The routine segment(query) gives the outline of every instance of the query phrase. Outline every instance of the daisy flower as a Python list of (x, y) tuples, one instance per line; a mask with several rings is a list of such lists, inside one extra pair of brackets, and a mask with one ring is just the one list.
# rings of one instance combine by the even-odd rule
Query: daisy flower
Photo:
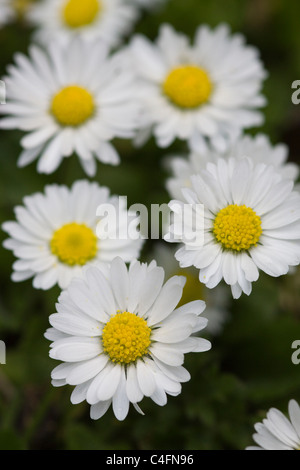
[[(116, 256), (121, 256), (127, 263), (138, 257), (142, 246), (142, 241), (138, 236), (138, 220), (132, 217), (131, 224), (132, 230), (136, 229), (137, 233), (135, 239), (116, 237), (117, 230), (127, 224), (131, 214), (125, 209), (117, 196), (111, 196), (108, 188), (100, 186), (96, 183), (83, 180), (74, 183), (70, 189), (64, 185), (60, 186), (55, 184), (46, 186), (44, 193), (37, 193), (24, 198), (24, 205), (15, 208), (16, 221), (5, 222), (1, 228), (11, 236), (4, 243), (4, 247), (12, 251), (18, 259), (13, 266), (12, 280), (16, 282), (33, 278), (33, 287), (46, 290), (57, 284), (63, 289), (67, 287), (73, 277), (80, 277), (85, 266), (98, 262), (109, 263)], [(105, 235), (106, 220), (97, 216), (97, 208), (109, 205), (115, 206), (118, 211), (119, 217), (116, 221), (118, 227), (110, 226)], [(103, 238), (98, 238), (102, 230)]]
[(28, 15), (31, 22), (36, 28), (35, 39), (43, 44), (47, 44), (50, 40), (57, 39), (65, 44), (75, 36), (79, 36), (88, 42), (96, 39), (100, 39), (112, 47), (118, 46), (123, 38), (129, 33), (138, 17), (137, 7), (123, 0), (42, 0), (32, 6), (31, 10)]
[(268, 411), (266, 420), (265, 418), (262, 423), (256, 423), (255, 428), (256, 432), (253, 436), (254, 441), (259, 445), (257, 446), (251, 446), (246, 448), (246, 450), (300, 450), (300, 409), (298, 403), (294, 400), (290, 400), (288, 405), (289, 419), (280, 411), (276, 408), (272, 408)]
[[(299, 167), (296, 163), (288, 162), (288, 147), (284, 144), (272, 145), (269, 138), (263, 134), (259, 134), (254, 137), (246, 135), (241, 136), (236, 142), (232, 143), (225, 154), (221, 157), (228, 159), (231, 157), (238, 159), (248, 156), (255, 163), (264, 163), (267, 165), (273, 165), (276, 169), (285, 178), (296, 180), (299, 174)], [(172, 198), (180, 199), (182, 196), (181, 189), (185, 187), (191, 187), (191, 182), (190, 178), (193, 174), (197, 174), (202, 170), (206, 168), (207, 163), (211, 162), (216, 163), (221, 154), (212, 149), (208, 149), (204, 152), (191, 152), (186, 156), (174, 156), (166, 158), (166, 165), (172, 176), (167, 180), (166, 184), (168, 191)]]
[(183, 290), (183, 294), (179, 306), (192, 301), (199, 300), (204, 300), (206, 305), (205, 314), (208, 321), (206, 329), (207, 332), (215, 336), (221, 333), (225, 324), (229, 317), (228, 306), (229, 308), (229, 297), (225, 286), (221, 285), (217, 286), (213, 292), (200, 283), (198, 277), (198, 271), (193, 267), (181, 269), (177, 261), (174, 256), (176, 249), (175, 249), (166, 243), (158, 243), (155, 247), (152, 254), (157, 263), (164, 268), (165, 274), (167, 279), (175, 275), (180, 275), (186, 277), (186, 282)]
[(107, 47), (97, 41), (88, 45), (79, 40), (75, 39), (68, 47), (57, 44), (51, 44), (46, 53), (35, 46), (31, 46), (29, 58), (20, 53), (15, 56), (16, 64), (8, 68), (9, 74), (5, 79), (7, 105), (0, 108), (0, 112), (9, 116), (0, 120), (0, 128), (5, 129), (19, 129), (28, 133), (21, 140), (23, 150), (17, 163), (21, 168), (38, 158), (37, 170), (41, 173), (52, 173), (57, 169), (64, 157), (69, 157), (76, 152), (83, 168), (90, 177), (96, 173), (95, 158), (106, 164), (118, 165), (119, 157), (111, 142), (114, 137), (129, 138), (134, 134), (138, 113), (138, 107), (134, 95), (134, 83), (131, 72), (125, 65), (123, 53), (118, 53), (108, 57)]
[[(181, 267), (195, 266), (199, 271), (199, 280), (209, 288), (215, 288), (223, 278), (230, 287), (234, 298), (239, 298), (242, 293), (251, 294), (252, 283), (259, 278), (259, 269), (274, 277), (289, 273), (289, 267), (298, 265), (300, 260), (300, 194), (293, 190), (294, 185), (293, 181), (285, 179), (272, 167), (262, 163), (256, 164), (250, 159), (246, 157), (242, 159), (220, 159), (215, 163), (210, 163), (199, 174), (191, 176), (192, 188), (182, 189), (182, 200), (172, 200), (169, 205), (171, 209), (177, 216), (174, 224), (170, 225), (169, 232), (164, 238), (168, 241), (181, 241), (183, 246), (175, 253)], [(186, 205), (197, 215), (197, 210), (202, 204), (203, 210), (204, 241), (198, 235), (193, 227), (184, 222)]]
[(260, 93), (262, 82), (266, 75), (257, 50), (253, 47), (245, 45), (245, 38), (239, 34), (231, 35), (227, 25), (220, 25), (214, 31), (205, 25), (197, 29), (194, 45), (190, 44), (187, 37), (177, 32), (169, 25), (163, 25), (155, 43), (140, 35), (135, 35), (131, 42), (129, 49), (132, 59), (132, 64), (140, 83), (140, 99), (144, 110), (139, 133), (135, 141), (139, 144), (143, 142), (153, 133), (159, 147), (167, 147), (177, 138), (186, 141), (194, 148), (205, 148), (208, 140), (218, 150), (225, 151), (228, 142), (237, 137), (243, 129), (262, 124), (263, 119), (262, 114), (256, 110), (265, 104), (265, 99)]
[(84, 279), (73, 279), (68, 289), (61, 293), (57, 306), (57, 313), (51, 315), (49, 320), (52, 327), (48, 329), (45, 335), (51, 342), (50, 357), (63, 362), (52, 371), (52, 384), (56, 386), (71, 385), (76, 386), (70, 398), (73, 404), (85, 401), (91, 405), (90, 413), (91, 419), (98, 419), (103, 416), (111, 405), (117, 420), (124, 420), (128, 414), (130, 402), (142, 414), (139, 404), (145, 395), (161, 406), (167, 404), (167, 395), (178, 396), (181, 391), (181, 383), (190, 380), (190, 373), (182, 366), (185, 353), (207, 351), (212, 347), (208, 340), (193, 335), (205, 327), (207, 320), (199, 316), (205, 308), (204, 302), (198, 301), (176, 308), (182, 294), (184, 278), (175, 276), (164, 284), (164, 270), (153, 262), (147, 265), (134, 260), (128, 269), (123, 260), (117, 256), (110, 265), (86, 268)]

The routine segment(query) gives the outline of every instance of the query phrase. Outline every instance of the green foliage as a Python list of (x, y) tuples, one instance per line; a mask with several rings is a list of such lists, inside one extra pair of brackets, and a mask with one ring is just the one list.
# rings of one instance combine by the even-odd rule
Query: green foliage
[[(252, 295), (230, 303), (230, 318), (221, 334), (212, 340), (213, 348), (209, 353), (187, 355), (186, 366), (192, 377), (184, 386), (180, 397), (170, 397), (166, 406), (161, 408), (146, 398), (141, 405), (146, 416), (140, 416), (132, 408), (125, 422), (117, 422), (110, 410), (99, 422), (90, 421), (87, 403), (74, 406), (70, 404), (71, 387), (52, 388), (49, 375), (56, 364), (48, 355), (49, 344), (43, 335), (49, 325), (48, 316), (55, 311), (55, 304), (59, 291), (56, 287), (48, 292), (40, 292), (33, 289), (30, 281), (14, 285), (10, 279), (14, 257), (1, 247), (0, 281), (1, 285), (0, 314), (0, 338), (7, 344), (7, 365), (0, 365), (0, 449), (65, 449), (70, 450), (117, 449), (243, 449), (252, 443), (253, 424), (264, 418), (266, 412), (272, 405), (286, 411), (288, 400), (294, 398), (300, 401), (300, 367), (291, 363), (291, 343), (300, 337), (299, 271), (282, 279), (272, 279), (263, 275), (254, 286)], [(155, 39), (160, 23), (168, 22), (191, 37), (200, 22), (214, 26), (221, 22), (228, 22), (234, 32), (239, 31), (246, 35), (248, 42), (258, 47), (269, 74), (264, 91), (269, 100), (265, 110), (266, 122), (260, 130), (269, 134), (273, 142), (286, 142), (290, 148), (290, 159), (299, 162), (299, 109), (291, 101), (291, 82), (300, 78), (299, 52), (300, 48), (299, 22), (300, 2), (279, 0), (170, 0), (161, 11), (145, 14), (135, 30)], [(99, 164), (95, 180), (111, 188), (114, 194), (128, 195), (128, 204), (138, 202), (146, 204), (169, 202), (164, 186), (166, 175), (160, 164), (166, 152), (157, 148), (152, 139), (143, 149), (135, 150), (129, 142), (115, 142), (122, 156), (122, 164), (116, 168)], [(76, 157), (67, 159), (53, 175), (48, 176), (37, 174), (34, 164), (19, 170), (15, 164), (20, 151), (20, 132), (0, 132), (1, 187), (0, 222), (14, 219), (13, 207), (22, 203), (23, 196), (42, 190), (46, 184), (55, 182), (70, 184), (76, 179), (85, 178)], [(26, 51), (29, 44), (31, 31), (19, 23), (0, 29), (0, 71), (2, 76), (16, 51)], [(181, 151), (182, 145), (176, 142), (171, 150)], [(145, 254), (151, 252), (151, 241), (146, 245)], [(1, 233), (1, 243), (6, 235)]]

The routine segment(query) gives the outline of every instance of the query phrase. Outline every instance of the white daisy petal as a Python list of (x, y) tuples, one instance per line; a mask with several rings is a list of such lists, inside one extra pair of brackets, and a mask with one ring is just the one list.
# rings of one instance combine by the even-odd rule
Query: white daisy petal
[(129, 401), (127, 397), (126, 390), (126, 384), (125, 371), (123, 367), (121, 370), (121, 377), (118, 388), (116, 392), (113, 397), (112, 404), (113, 410), (116, 417), (119, 421), (123, 421), (126, 417), (128, 413), (129, 409)]
[(182, 295), (182, 291), (185, 283), (185, 278), (179, 276), (175, 276), (169, 280), (168, 280), (161, 290), (150, 311), (147, 315), (148, 317), (148, 325), (154, 325), (160, 322), (170, 314), (174, 309), (177, 305)]
[(186, 321), (186, 317), (182, 322), (178, 321), (174, 324), (173, 328), (168, 325), (167, 326), (163, 326), (154, 332), (152, 335), (153, 340), (166, 343), (176, 343), (182, 341), (186, 338), (191, 335), (192, 331), (192, 326), (188, 324), (185, 325)]
[(74, 362), (87, 360), (93, 358), (102, 352), (102, 349), (99, 342), (100, 341), (96, 338), (78, 337), (72, 336), (74, 337), (59, 340), (55, 342), (50, 352), (50, 356), (51, 358), (69, 362)]
[(127, 369), (126, 394), (127, 393), (128, 398), (131, 403), (137, 403), (142, 400), (142, 399), (144, 395), (139, 385), (137, 375), (137, 370), (135, 365), (131, 364), (130, 364)]
[[(298, 450), (300, 446), (299, 427), (299, 404), (294, 400), (290, 400), (289, 405), (289, 412), (290, 420), (280, 411), (274, 407), (270, 409), (267, 414), (267, 418), (263, 420), (263, 423), (256, 423), (255, 426), (256, 433), (252, 435), (254, 440), (259, 446), (258, 450)], [(252, 446), (247, 448), (249, 450), (255, 450), (258, 448)]]
[[(199, 280), (210, 289), (215, 288), (223, 279), (231, 288), (233, 298), (237, 299), (244, 293), (250, 296), (252, 289), (252, 283), (258, 280), (260, 269), (271, 276), (276, 277), (287, 274), (290, 268), (299, 264), (300, 218), (300, 194), (293, 190), (294, 182), (283, 176), (285, 169), (283, 163), (286, 155), (277, 160), (278, 166), (271, 164), (277, 153), (277, 148), (273, 149), (267, 139), (262, 136), (254, 140), (246, 139), (236, 142), (225, 159), (211, 153), (191, 159), (190, 171), (184, 174), (184, 179), (180, 176), (172, 185), (177, 195), (182, 187), (180, 200), (172, 200), (169, 205), (174, 214), (184, 210), (185, 204), (189, 205), (194, 217), (197, 218), (197, 208), (199, 204), (208, 205), (203, 214), (204, 235), (203, 242), (191, 248), (186, 238), (190, 226), (185, 227), (183, 215), (180, 231), (174, 224), (169, 227), (170, 237), (176, 237), (177, 241), (181, 242), (181, 246), (175, 254), (181, 268), (196, 267), (199, 271)], [(257, 151), (258, 156), (262, 156), (265, 149), (270, 152), (264, 157), (268, 164), (260, 162), (251, 152)], [(213, 194), (211, 202), (207, 199), (209, 194)], [(242, 155), (244, 151), (250, 151), (248, 156)], [(178, 159), (176, 163), (175, 176), (178, 166)]]
[(151, 396), (151, 399), (159, 406), (165, 406), (167, 403), (167, 395), (163, 388), (157, 386), (154, 392)]
[(63, 332), (71, 335), (80, 336), (87, 336), (85, 335), (97, 336), (101, 334), (98, 323), (92, 319), (86, 316), (86, 317), (79, 318), (76, 316), (68, 314), (53, 314), (55, 315), (50, 315), (49, 320), (50, 324), (55, 328)]
[(179, 350), (177, 349), (177, 345), (174, 345), (154, 343), (151, 347), (150, 351), (151, 353), (156, 359), (160, 360), (170, 366), (180, 366), (182, 365), (184, 361), (184, 357), (183, 353)]
[(111, 276), (114, 281), (113, 286), (113, 290), (116, 300), (117, 307), (121, 310), (125, 310), (128, 302), (129, 290), (129, 283), (128, 272), (126, 266), (121, 258), (115, 258), (111, 264)]
[[(246, 156), (251, 157), (252, 162), (273, 165), (283, 177), (294, 180), (299, 176), (299, 167), (295, 164), (287, 162), (288, 154), (288, 149), (280, 144), (272, 146), (267, 136), (263, 134), (259, 134), (255, 137), (243, 135), (234, 140), (223, 156), (227, 159), (231, 157), (242, 159)], [(198, 180), (195, 186), (198, 190), (200, 183), (206, 184), (199, 176), (199, 172), (205, 169), (208, 162), (215, 163), (221, 154), (212, 148), (209, 148), (204, 151), (197, 146), (186, 156), (179, 156), (168, 158), (168, 166), (171, 170), (172, 176), (167, 180), (166, 184), (171, 197), (177, 199), (181, 199), (182, 195), (181, 188), (190, 187), (192, 179), (197, 176)], [(206, 198), (207, 190), (210, 196), (203, 200), (205, 206), (213, 200), (215, 200), (215, 192), (211, 192), (211, 185), (206, 185), (205, 191), (202, 192), (202, 196)], [(241, 186), (240, 190), (246, 189), (244, 178), (236, 178), (235, 184)], [(261, 189), (252, 187), (255, 196), (261, 194)], [(212, 206), (216, 211), (218, 207), (215, 202)], [(249, 197), (247, 204), (253, 204)], [(266, 182), (263, 180), (261, 185), (265, 186)], [(255, 185), (260, 181), (256, 178)], [(179, 166), (181, 171), (176, 171)]]
[[(90, 176), (94, 176), (96, 172), (96, 158), (105, 164), (119, 165), (120, 158), (112, 143), (113, 138), (131, 138), (135, 134), (140, 107), (135, 91), (135, 78), (127, 69), (127, 63), (122, 53), (108, 54), (103, 42), (99, 37), (99, 29), (95, 29), (88, 42), (72, 33), (67, 41), (59, 41), (60, 29), (64, 24), (59, 22), (58, 30), (46, 29), (41, 31), (52, 38), (47, 40), (44, 49), (34, 46), (29, 49), (29, 57), (18, 53), (15, 58), (16, 65), (8, 69), (6, 96), (7, 104), (1, 113), (6, 115), (0, 122), (0, 127), (18, 129), (26, 132), (21, 141), (23, 149), (18, 161), (18, 166), (25, 166), (37, 159), (37, 172), (49, 174), (56, 170), (64, 158), (76, 153), (85, 172)], [(105, 3), (105, 13), (98, 16), (104, 21), (106, 34), (113, 35), (111, 28), (125, 26), (125, 19), (135, 16), (135, 8), (122, 4), (124, 0), (101, 0), (100, 4)], [(31, 11), (37, 21), (55, 22), (64, 9), (65, 0), (46, 0), (39, 5), (33, 5)], [(67, 8), (78, 8), (78, 2), (69, 0)], [(88, 8), (88, 2), (81, 2), (81, 10)], [(82, 15), (76, 19), (84, 18), (84, 11), (79, 11)], [(96, 5), (98, 0), (89, 0)], [(109, 100), (113, 93), (114, 99)], [(112, 14), (111, 19), (106, 18)]]
[[(100, 39), (111, 47), (118, 46), (125, 35), (130, 31), (138, 17), (138, 9), (130, 3), (119, 0), (106, 0), (87, 2), (78, 10), (78, 4), (75, 2), (60, 0), (46, 0), (40, 4), (33, 5), (28, 15), (28, 19), (36, 27), (36, 31), (34, 35), (35, 40), (45, 44), (56, 38), (66, 44), (74, 37), (78, 36), (89, 44), (95, 39)], [(69, 66), (73, 72), (76, 71), (76, 62), (70, 57), (69, 62)]]
[(105, 401), (112, 398), (116, 392), (116, 391), (119, 386), (121, 378), (122, 370), (122, 369), (121, 365), (117, 364), (116, 364), (103, 379), (99, 385), (97, 389), (97, 396), (100, 401)]
[(104, 355), (100, 355), (93, 359), (82, 363), (73, 368), (71, 372), (66, 376), (66, 382), (71, 385), (78, 385), (88, 381), (97, 375), (105, 366), (107, 362), (108, 358)]
[[(160, 406), (167, 404), (167, 394), (177, 396), (181, 391), (181, 383), (190, 380), (190, 375), (183, 366), (185, 352), (207, 351), (209, 342), (199, 337), (190, 337), (193, 331), (199, 331), (198, 318), (205, 306), (201, 301), (192, 302), (174, 310), (182, 293), (182, 279), (176, 276), (163, 286), (164, 270), (157, 267), (155, 260), (148, 265), (133, 260), (129, 268), (121, 258), (116, 257), (110, 265), (96, 264), (86, 269), (81, 278), (72, 279), (69, 287), (60, 294), (57, 305), (57, 313), (50, 316), (51, 329), (47, 330), (45, 335), (51, 342), (49, 356), (63, 362), (52, 371), (52, 382), (54, 386), (75, 385), (70, 401), (75, 404), (85, 401), (91, 406), (91, 419), (98, 419), (106, 412), (111, 404), (115, 417), (119, 420), (125, 420), (131, 402), (139, 413), (143, 414), (137, 403), (141, 402), (144, 396), (149, 397)], [(138, 309), (139, 304), (151, 306), (151, 316), (141, 314)], [(154, 296), (145, 288), (150, 279), (156, 290)], [(163, 319), (153, 327), (148, 320), (155, 315)], [(129, 304), (135, 306), (136, 312), (127, 311)], [(106, 301), (101, 297), (106, 291), (110, 292)], [(159, 276), (158, 284), (154, 283), (154, 274)], [(137, 292), (132, 296), (136, 279)], [(168, 296), (168, 292), (176, 297), (176, 301)], [(166, 310), (166, 314), (161, 314), (163, 306)]]
[(150, 396), (154, 393), (155, 387), (155, 381), (153, 373), (145, 364), (141, 359), (137, 363), (136, 367), (138, 383), (141, 390), (144, 395), (149, 397)]
[[(208, 142), (220, 152), (226, 151), (233, 136), (240, 134), (242, 130), (263, 123), (263, 116), (257, 109), (265, 105), (265, 99), (260, 93), (266, 75), (257, 50), (241, 41), (241, 35), (231, 35), (228, 27), (221, 25), (214, 30), (206, 26), (198, 27), (193, 45), (185, 35), (175, 31), (169, 24), (162, 24), (157, 40), (152, 42), (140, 35), (134, 35), (129, 46), (129, 55), (133, 69), (139, 82), (139, 94), (145, 117), (140, 126), (141, 133), (151, 129), (159, 147), (167, 147), (177, 138), (188, 141), (191, 146), (196, 142), (204, 147)], [(240, 186), (240, 192), (244, 189)]]
[(289, 407), (289, 414), (291, 422), (300, 440), (300, 408), (298, 404), (295, 400), (291, 400), (290, 399), (288, 409)]
[(156, 267), (146, 274), (146, 278), (141, 289), (139, 293), (139, 299), (137, 307), (138, 311), (140, 315), (144, 315), (151, 307), (155, 301), (158, 295), (161, 290), (164, 280), (164, 272), (162, 268)]
[(109, 408), (111, 404), (111, 400), (108, 400), (104, 402), (99, 402), (96, 404), (92, 405), (90, 411), (90, 415), (91, 419), (96, 420), (100, 419), (107, 411)]
[(278, 410), (274, 408), (269, 410), (267, 416), (267, 420), (264, 420), (264, 425), (278, 438), (283, 442), (288, 445), (293, 446), (297, 445), (298, 437), (292, 425), (288, 419)]
[(90, 382), (88, 381), (84, 383), (82, 383), (80, 384), (75, 387), (71, 395), (70, 400), (72, 404), (78, 404), (83, 402), (84, 401), (85, 401), (87, 390), (89, 386)]
[[(17, 282), (33, 277), (33, 287), (40, 289), (48, 289), (57, 283), (61, 289), (67, 288), (74, 277), (82, 278), (86, 266), (91, 266), (97, 262), (108, 264), (117, 256), (130, 262), (138, 257), (142, 247), (138, 226), (138, 218), (136, 225), (131, 227), (133, 237), (121, 241), (113, 237), (108, 239), (98, 231), (99, 211), (109, 206), (115, 211), (117, 197), (110, 195), (109, 189), (90, 182), (86, 180), (76, 181), (70, 189), (65, 186), (54, 185), (47, 185), (44, 192), (35, 194), (24, 198), (24, 206), (15, 207), (16, 222), (5, 222), (1, 227), (12, 237), (4, 242), (4, 246), (13, 252), (18, 259), (14, 264), (12, 279)], [(107, 315), (116, 310), (116, 301), (113, 294), (113, 290), (104, 276), (99, 270), (88, 272), (87, 281), (93, 290), (101, 278), (96, 305), (89, 297), (89, 287), (79, 288), (73, 287), (75, 300), (89, 316), (101, 321), (107, 320)], [(119, 225), (124, 223), (128, 218), (129, 213), (126, 207), (120, 206), (118, 210), (119, 217), (110, 222), (110, 231), (118, 233), (120, 229)]]

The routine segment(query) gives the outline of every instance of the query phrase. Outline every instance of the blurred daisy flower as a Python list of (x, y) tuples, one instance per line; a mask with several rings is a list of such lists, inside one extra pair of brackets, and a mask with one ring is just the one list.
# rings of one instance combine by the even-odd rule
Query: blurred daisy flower
[(255, 428), (256, 432), (253, 436), (254, 441), (259, 445), (257, 446), (250, 446), (245, 449), (248, 450), (300, 450), (300, 409), (298, 403), (294, 400), (290, 400), (288, 405), (289, 419), (280, 411), (276, 408), (272, 408), (268, 411), (266, 420), (265, 418), (262, 423), (256, 423)]
[[(247, 156), (255, 163), (264, 163), (267, 165), (273, 165), (276, 169), (285, 178), (296, 180), (299, 174), (299, 167), (296, 163), (288, 162), (288, 147), (284, 144), (272, 145), (269, 138), (263, 134), (259, 134), (255, 137), (246, 135), (242, 136), (234, 143), (230, 147), (226, 153), (221, 157), (226, 158), (234, 157), (238, 160)], [(172, 198), (180, 199), (182, 196), (182, 188), (187, 187), (191, 187), (191, 182), (190, 177), (205, 169), (208, 162), (216, 163), (221, 154), (211, 149), (204, 152), (191, 152), (186, 156), (175, 156), (167, 157), (166, 162), (167, 169), (171, 172), (171, 177), (167, 180), (166, 184), (168, 191)]]
[[(177, 215), (176, 220), (164, 238), (168, 241), (181, 241), (182, 245), (175, 255), (182, 268), (194, 266), (199, 270), (199, 280), (209, 288), (215, 288), (223, 278), (230, 287), (234, 298), (239, 298), (243, 292), (249, 295), (252, 289), (252, 283), (259, 278), (259, 269), (274, 277), (289, 273), (289, 266), (297, 266), (300, 261), (300, 193), (293, 191), (294, 185), (293, 180), (283, 179), (273, 166), (261, 163), (257, 165), (250, 159), (246, 157), (241, 159), (220, 159), (215, 163), (209, 163), (206, 168), (195, 175), (191, 176), (191, 188), (182, 189), (182, 200), (172, 200), (169, 205), (171, 210)], [(186, 204), (197, 215), (197, 209), (203, 206), (203, 237), (195, 237), (195, 228), (184, 221)]]
[(152, 255), (153, 259), (157, 261), (157, 264), (163, 267), (167, 279), (175, 275), (180, 275), (186, 277), (186, 282), (183, 290), (183, 294), (179, 306), (192, 301), (201, 300), (205, 301), (206, 306), (205, 315), (208, 321), (206, 331), (214, 336), (221, 333), (229, 317), (229, 298), (227, 289), (221, 285), (217, 286), (213, 292), (205, 287), (202, 283), (199, 282), (198, 272), (196, 268), (192, 267), (181, 269), (175, 258), (175, 249), (166, 243), (159, 243), (154, 248)]
[(25, 20), (28, 24), (29, 14), (34, 4), (40, 3), (40, 0), (0, 0), (0, 27), (7, 23), (10, 23), (17, 20)]
[(28, 133), (21, 141), (23, 149), (17, 164), (22, 167), (38, 159), (37, 172), (50, 174), (56, 170), (64, 158), (76, 153), (85, 172), (90, 176), (96, 175), (96, 160), (116, 166), (119, 162), (119, 156), (111, 143), (114, 137), (129, 138), (133, 136), (138, 116), (138, 105), (135, 99), (135, 89), (132, 74), (124, 62), (122, 52), (109, 56), (106, 47), (97, 41), (88, 45), (79, 40), (75, 39), (68, 47), (53, 42), (46, 52), (35, 46), (31, 46), (29, 57), (17, 53), (15, 57), (16, 65), (9, 66), (8, 75), (5, 79), (7, 105), (0, 108), (0, 112), (8, 116), (0, 120), (0, 128), (5, 129), (19, 129)]
[[(12, 280), (17, 282), (32, 278), (34, 288), (47, 290), (57, 284), (63, 289), (67, 287), (73, 277), (80, 277), (85, 266), (97, 262), (110, 263), (115, 256), (120, 256), (127, 262), (139, 257), (143, 242), (138, 235), (138, 220), (135, 215), (131, 221), (131, 230), (137, 229), (135, 239), (129, 237), (116, 238), (117, 229), (128, 222), (130, 215), (117, 196), (111, 196), (108, 188), (100, 186), (96, 183), (83, 180), (74, 183), (70, 189), (63, 185), (50, 185), (46, 186), (44, 193), (37, 193), (24, 198), (24, 205), (15, 208), (16, 221), (5, 222), (1, 228), (11, 236), (4, 243), (4, 247), (12, 251), (18, 259), (13, 266)], [(108, 204), (114, 206), (118, 212), (117, 227), (113, 226), (109, 227), (110, 232), (100, 225), (108, 222), (104, 219), (97, 216), (98, 209), (103, 204), (106, 208)], [(102, 238), (98, 238), (100, 231), (108, 233)]]
[(127, 2), (132, 4), (133, 3), (144, 8), (150, 9), (154, 9), (159, 7), (168, 1), (170, 0), (127, 0)]
[(75, 385), (70, 401), (75, 404), (85, 401), (91, 405), (90, 415), (92, 419), (98, 419), (103, 416), (111, 405), (117, 420), (124, 420), (128, 414), (130, 403), (142, 414), (139, 404), (144, 396), (149, 397), (160, 406), (167, 404), (167, 395), (178, 396), (181, 391), (181, 382), (189, 381), (190, 375), (183, 365), (185, 353), (208, 351), (211, 347), (210, 341), (193, 335), (206, 327), (207, 320), (199, 316), (205, 308), (205, 303), (201, 301), (195, 302), (176, 308), (181, 298), (184, 281), (183, 277), (176, 276), (170, 279), (164, 284), (164, 270), (153, 262), (148, 265), (133, 260), (128, 270), (122, 258), (115, 258), (110, 265), (86, 268), (84, 279), (73, 279), (68, 289), (60, 295), (57, 306), (57, 313), (51, 315), (49, 320), (52, 327), (48, 329), (45, 335), (51, 342), (50, 357), (63, 362), (52, 371), (53, 386)]
[(16, 17), (16, 13), (11, 0), (0, 0), (0, 27), (2, 27), (8, 23), (12, 22), (15, 18)]
[(239, 34), (231, 35), (227, 25), (220, 25), (214, 31), (205, 25), (198, 28), (195, 37), (194, 45), (190, 45), (188, 38), (184, 35), (177, 32), (169, 25), (162, 25), (157, 41), (153, 43), (144, 36), (138, 35), (133, 37), (129, 49), (133, 67), (139, 80), (140, 98), (144, 110), (139, 133), (136, 138), (136, 144), (142, 144), (153, 133), (159, 147), (167, 147), (177, 138), (187, 141), (192, 148), (206, 149), (208, 140), (218, 151), (225, 151), (229, 141), (234, 140), (243, 129), (262, 124), (263, 116), (257, 109), (265, 105), (265, 99), (260, 93), (266, 73), (260, 60), (258, 50), (245, 44), (245, 38)]
[(31, 10), (28, 16), (30, 21), (36, 28), (35, 39), (43, 44), (47, 44), (54, 39), (66, 43), (75, 36), (79, 36), (88, 42), (96, 39), (100, 39), (106, 43), (110, 47), (114, 47), (119, 45), (123, 37), (129, 33), (138, 17), (137, 7), (123, 0), (41, 0), (32, 6)]

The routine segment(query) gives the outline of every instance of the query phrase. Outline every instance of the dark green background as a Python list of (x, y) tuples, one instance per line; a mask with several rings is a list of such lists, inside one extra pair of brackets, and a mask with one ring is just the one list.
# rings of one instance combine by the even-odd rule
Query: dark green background
[[(231, 302), (231, 318), (221, 336), (212, 339), (213, 347), (211, 351), (203, 354), (187, 355), (185, 364), (192, 376), (179, 397), (170, 397), (167, 406), (160, 408), (147, 398), (141, 404), (146, 416), (140, 416), (132, 408), (125, 422), (118, 422), (110, 409), (101, 420), (95, 422), (89, 419), (89, 407), (86, 403), (74, 406), (69, 403), (72, 387), (54, 388), (50, 385), (50, 374), (56, 363), (48, 357), (49, 343), (42, 335), (49, 325), (48, 316), (55, 311), (55, 302), (59, 293), (58, 287), (46, 292), (34, 290), (30, 281), (14, 284), (10, 279), (14, 256), (0, 247), (1, 262), (0, 339), (5, 341), (7, 346), (6, 365), (0, 365), (0, 449), (65, 449), (69, 450), (108, 449), (118, 450), (159, 449), (243, 449), (252, 443), (253, 424), (263, 419), (267, 411), (272, 405), (286, 411), (288, 400), (294, 398), (300, 401), (300, 367), (291, 363), (291, 343), (300, 337), (300, 272), (275, 280), (264, 275), (254, 284), (252, 296)], [(265, 109), (266, 123), (260, 130), (268, 134), (274, 143), (283, 142), (289, 144), (291, 160), (299, 162), (300, 148), (299, 130), (300, 108), (291, 103), (291, 83), (300, 77), (300, 36), (299, 29), (300, 3), (296, 1), (272, 0), (171, 0), (160, 12), (144, 15), (135, 29), (154, 40), (161, 22), (168, 22), (191, 37), (199, 24), (204, 23), (214, 26), (221, 22), (228, 22), (233, 31), (245, 34), (249, 43), (258, 47), (269, 76), (263, 88), (269, 102)], [(164, 188), (165, 174), (160, 163), (166, 152), (157, 148), (152, 140), (145, 147), (137, 151), (127, 142), (115, 142), (122, 156), (122, 164), (117, 168), (99, 164), (95, 180), (111, 188), (113, 193), (128, 196), (129, 204), (137, 202), (146, 204), (168, 202), (168, 196)], [(85, 177), (76, 157), (66, 160), (52, 176), (38, 175), (34, 164), (19, 170), (15, 164), (20, 151), (19, 141), (21, 133), (17, 132), (0, 132), (0, 157), (1, 161), (0, 184), (1, 195), (0, 216), (1, 222), (13, 219), (13, 207), (21, 203), (24, 196), (43, 189), (46, 184), (56, 182), (70, 185), (77, 179)], [(0, 72), (2, 76), (16, 51), (26, 51), (30, 41), (30, 31), (20, 22), (0, 30)], [(148, 241), (143, 256), (148, 256), (152, 246)], [(183, 144), (175, 143), (170, 150), (181, 150)], [(1, 233), (1, 242), (6, 235)]]

